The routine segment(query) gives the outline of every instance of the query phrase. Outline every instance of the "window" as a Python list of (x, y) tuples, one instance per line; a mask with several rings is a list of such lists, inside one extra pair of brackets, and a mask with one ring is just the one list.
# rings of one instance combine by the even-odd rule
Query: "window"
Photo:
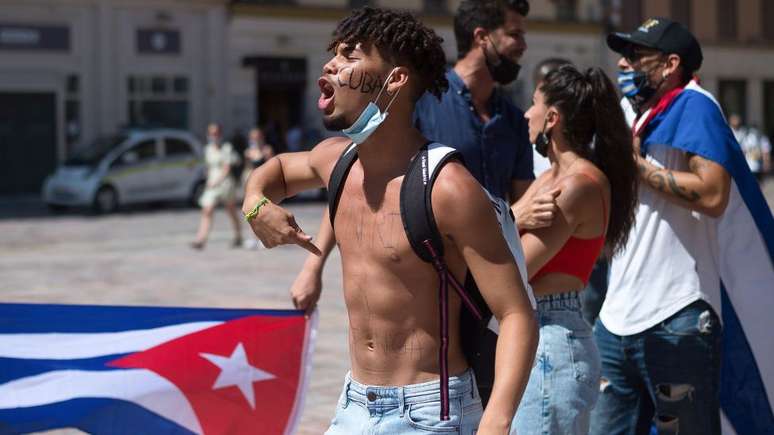
[(746, 92), (747, 84), (745, 80), (737, 79), (722, 79), (719, 81), (718, 94), (720, 103), (726, 116), (735, 113), (741, 116), (743, 120), (747, 120), (746, 113), (746, 107), (747, 97)]
[(80, 90), (79, 76), (75, 74), (71, 74), (66, 77), (65, 112), (65, 134), (67, 147), (68, 151), (75, 147), (77, 142), (80, 138), (82, 129), (81, 125)]
[(121, 166), (138, 164), (156, 158), (156, 143), (155, 139), (149, 139), (141, 142), (121, 154), (121, 156), (110, 166)]
[(569, 22), (573, 21), (577, 21), (577, 0), (555, 0), (556, 8), (556, 17), (558, 21)]
[(193, 154), (190, 145), (186, 141), (176, 138), (168, 138), (170, 137), (164, 139), (165, 149), (165, 155), (168, 157), (172, 157), (189, 156)]
[(738, 28), (737, 24), (738, 20), (738, 4), (737, 0), (718, 0), (717, 8), (718, 28), (718, 38), (721, 40), (736, 40), (738, 36)]
[(764, 95), (764, 99), (763, 103), (764, 111), (763, 130), (766, 134), (774, 139), (774, 80), (769, 80), (763, 82)]
[(768, 41), (774, 41), (774, 27), (772, 24), (774, 21), (774, 2), (767, 0), (762, 0), (761, 3), (761, 14), (763, 34), (763, 38)]
[(189, 87), (188, 78), (186, 77), (175, 77), (173, 80), (173, 92), (178, 93), (184, 94), (188, 92)]
[(691, 29), (691, 0), (672, 0), (671, 7), (671, 17), (673, 21), (676, 21)]
[(642, 0), (620, 0), (620, 13), (621, 19), (620, 26), (620, 30), (624, 32), (629, 32), (633, 31), (642, 24), (643, 20), (642, 5)]
[(136, 75), (128, 77), (127, 86), (129, 99), (128, 104), (128, 121), (130, 127), (163, 127), (187, 129), (189, 124), (189, 101), (190, 84), (187, 76), (148, 76)]

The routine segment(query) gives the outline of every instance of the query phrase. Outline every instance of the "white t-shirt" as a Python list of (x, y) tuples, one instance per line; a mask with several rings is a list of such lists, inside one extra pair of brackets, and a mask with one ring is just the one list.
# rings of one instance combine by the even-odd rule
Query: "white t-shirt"
[[(716, 261), (718, 250), (717, 219), (670, 203), (665, 197), (643, 183), (639, 190), (639, 202), (636, 212), (636, 221), (623, 251), (612, 260), (607, 294), (600, 313), (600, 319), (608, 330), (617, 335), (625, 336), (639, 333), (661, 322), (696, 300), (702, 299), (710, 303), (719, 315), (720, 311), (720, 280)], [(688, 171), (686, 153), (668, 146), (650, 145), (647, 160), (656, 166), (681, 171)]]
[(532, 148), (533, 154), (533, 171), (536, 178), (540, 176), (542, 173), (551, 168), (551, 163), (548, 158), (543, 156), (536, 151), (533, 144)]

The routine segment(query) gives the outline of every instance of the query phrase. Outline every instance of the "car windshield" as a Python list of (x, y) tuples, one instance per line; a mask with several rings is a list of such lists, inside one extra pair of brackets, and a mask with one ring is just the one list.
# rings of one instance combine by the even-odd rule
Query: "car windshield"
[(74, 166), (85, 165), (92, 166), (98, 164), (101, 159), (109, 152), (127, 139), (127, 135), (114, 135), (98, 138), (89, 145), (78, 147), (65, 162), (65, 165)]

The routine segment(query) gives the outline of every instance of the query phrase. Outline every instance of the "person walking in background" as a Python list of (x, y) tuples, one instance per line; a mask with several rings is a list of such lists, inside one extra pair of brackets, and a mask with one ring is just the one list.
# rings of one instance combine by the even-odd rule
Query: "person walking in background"
[(252, 170), (258, 167), (275, 155), (275, 150), (273, 145), (266, 142), (265, 136), (263, 132), (260, 128), (257, 127), (250, 130), (248, 136), (248, 145), (244, 152), (245, 168), (242, 175), (243, 185)]
[(239, 157), (230, 142), (222, 142), (222, 134), (220, 125), (213, 123), (207, 126), (207, 144), (205, 148), (205, 162), (207, 166), (207, 176), (206, 187), (199, 201), (202, 210), (199, 227), (195, 239), (191, 244), (192, 248), (200, 250), (204, 248), (212, 225), (214, 210), (217, 205), (222, 203), (225, 207), (226, 211), (232, 222), (234, 229), (234, 238), (232, 242), (232, 247), (240, 247), (242, 242), (241, 233), (241, 225), (235, 202), (237, 183), (231, 172), (233, 166), (239, 161)]
[[(634, 111), (633, 141), (640, 185), (636, 219), (623, 250), (612, 259), (608, 291), (593, 332), (602, 360), (599, 401), (592, 412), (591, 435), (648, 434), (653, 426), (660, 433), (719, 435), (721, 394), (723, 406), (737, 433), (769, 433), (774, 423), (764, 384), (774, 388), (774, 361), (771, 350), (771, 308), (774, 296), (770, 283), (774, 281), (774, 220), (715, 99), (693, 79), (703, 60), (700, 44), (684, 25), (664, 18), (650, 18), (633, 32), (608, 34), (607, 45), (619, 55), (619, 87)], [(724, 385), (721, 389), (721, 357)]]
[[(250, 174), (253, 170), (267, 161), (275, 155), (274, 147), (266, 142), (265, 136), (263, 132), (260, 128), (256, 127), (250, 130), (248, 136), (248, 144), (243, 154), (245, 163), (241, 178), (241, 187), (243, 192)], [(244, 242), (244, 247), (248, 249), (257, 249), (261, 247), (260, 243), (256, 238), (252, 237)]]
[(287, 152), (297, 152), (302, 151), (303, 146), (304, 142), (304, 130), (299, 124), (295, 124), (287, 130), (285, 137), (287, 148)]
[(592, 68), (583, 73), (570, 65), (563, 65), (547, 74), (534, 91), (533, 104), (525, 115), (529, 122), (529, 136), (539, 153), (550, 160), (551, 167), (542, 173), (526, 192), (523, 199), (529, 201), (532, 196), (557, 189), (561, 192), (557, 198), (558, 210), (549, 227), (523, 231), (521, 236), (530, 282), (537, 300), (540, 336), (535, 365), (512, 427), (517, 435), (544, 434), (588, 434), (590, 414), (599, 393), (600, 360), (589, 324), (584, 321), (578, 294), (587, 284), (596, 260), (604, 249), (612, 253), (623, 247), (633, 224), (637, 195), (637, 177), (631, 137), (617, 99), (616, 87), (600, 68)]
[(742, 119), (740, 115), (732, 113), (729, 117), (729, 122), (735, 137), (739, 144), (744, 154), (750, 170), (760, 183), (766, 174), (771, 170), (771, 144), (768, 138), (754, 126), (746, 126), (742, 125)]

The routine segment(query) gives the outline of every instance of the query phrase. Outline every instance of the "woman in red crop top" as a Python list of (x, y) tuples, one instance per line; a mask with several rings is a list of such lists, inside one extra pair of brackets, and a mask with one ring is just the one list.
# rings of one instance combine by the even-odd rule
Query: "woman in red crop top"
[(529, 135), (538, 152), (549, 158), (552, 167), (539, 176), (519, 201), (527, 203), (538, 196), (551, 192), (556, 194), (556, 211), (550, 226), (521, 232), (530, 283), (537, 298), (540, 327), (540, 340), (531, 377), (512, 426), (519, 435), (544, 433), (588, 434), (590, 412), (596, 401), (599, 389), (600, 360), (588, 325), (582, 318), (578, 293), (586, 285), (596, 259), (603, 251), (611, 253), (623, 245), (633, 222), (637, 188), (635, 163), (631, 135), (618, 102), (616, 88), (600, 68), (592, 68), (583, 73), (572, 66), (565, 65), (548, 74), (535, 90), (532, 105), (525, 115), (529, 122)]

